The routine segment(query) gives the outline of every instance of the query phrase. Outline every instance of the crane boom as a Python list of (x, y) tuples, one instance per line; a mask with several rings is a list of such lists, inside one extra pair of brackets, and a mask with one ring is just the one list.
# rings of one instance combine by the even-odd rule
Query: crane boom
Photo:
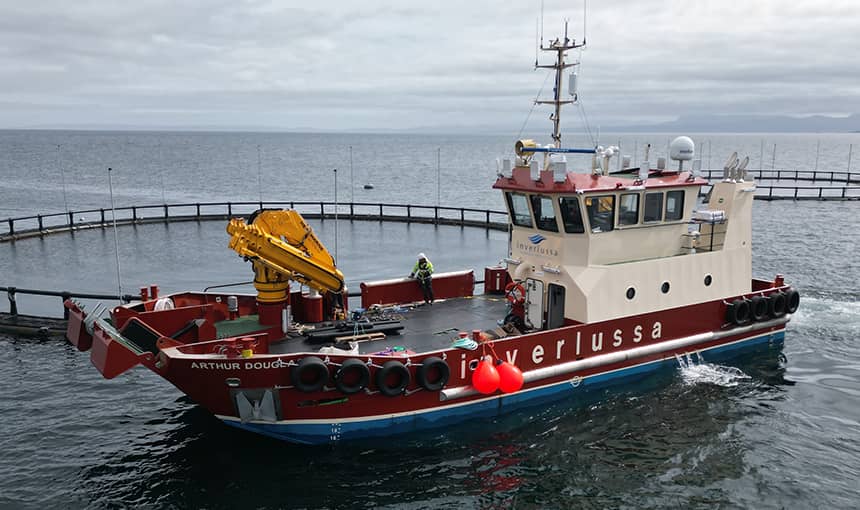
[(261, 300), (272, 301), (285, 297), (290, 280), (298, 281), (320, 291), (341, 292), (344, 287), (344, 275), (336, 266), (334, 259), (299, 213), (293, 210), (259, 210), (252, 214), (247, 222), (241, 218), (233, 218), (225, 228), (231, 237), (229, 247), (254, 265), (255, 283)]

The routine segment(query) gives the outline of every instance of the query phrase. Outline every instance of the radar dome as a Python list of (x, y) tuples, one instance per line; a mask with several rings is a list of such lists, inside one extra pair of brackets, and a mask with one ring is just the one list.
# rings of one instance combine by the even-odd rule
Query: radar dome
[(680, 136), (673, 140), (670, 145), (670, 157), (672, 160), (681, 161), (692, 160), (694, 156), (694, 152), (695, 145), (692, 139), (686, 136)]

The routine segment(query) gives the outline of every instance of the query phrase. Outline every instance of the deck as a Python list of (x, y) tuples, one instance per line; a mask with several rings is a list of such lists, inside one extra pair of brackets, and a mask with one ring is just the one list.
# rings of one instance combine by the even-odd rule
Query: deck
[[(402, 316), (403, 329), (394, 333), (387, 333), (384, 339), (362, 340), (357, 341), (359, 354), (372, 354), (398, 347), (417, 352), (424, 352), (446, 348), (460, 331), (470, 332), (474, 330), (491, 331), (499, 327), (499, 321), (504, 318), (507, 312), (506, 301), (502, 296), (488, 295), (475, 295), (477, 296), (436, 301), (433, 305), (403, 306), (404, 311), (397, 311), (396, 315)], [(316, 351), (323, 347), (335, 345), (335, 340), (322, 341), (310, 339), (306, 336), (294, 336), (270, 345), (270, 353), (277, 354)], [(342, 335), (352, 335), (354, 331), (344, 331)], [(354, 333), (363, 334), (364, 330), (358, 329)]]

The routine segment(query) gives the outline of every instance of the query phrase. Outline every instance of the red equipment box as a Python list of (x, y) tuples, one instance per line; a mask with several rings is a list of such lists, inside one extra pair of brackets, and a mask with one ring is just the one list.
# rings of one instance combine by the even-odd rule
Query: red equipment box
[(505, 267), (499, 266), (492, 266), (484, 268), (484, 294), (504, 294), (506, 285), (512, 281), (510, 276)]

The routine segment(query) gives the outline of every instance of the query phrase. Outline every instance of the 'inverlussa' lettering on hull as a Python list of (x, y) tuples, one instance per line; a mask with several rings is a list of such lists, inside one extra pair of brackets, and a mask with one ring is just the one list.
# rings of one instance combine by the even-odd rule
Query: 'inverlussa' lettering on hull
[[(640, 325), (636, 325), (633, 329), (628, 331), (626, 337), (624, 331), (619, 328), (614, 330), (611, 335), (602, 331), (591, 333), (590, 338), (583, 338), (582, 331), (577, 331), (575, 336), (574, 357), (582, 356), (584, 351), (590, 350), (591, 355), (602, 352), (610, 347), (619, 349), (626, 341), (638, 345), (649, 332)], [(555, 344), (554, 348), (548, 352), (542, 344), (538, 344), (533, 347), (530, 354), (531, 362), (535, 365), (539, 365), (546, 359), (548, 354), (553, 355), (556, 361), (561, 360), (564, 355), (570, 356), (569, 348), (565, 339), (558, 339)], [(655, 340), (662, 338), (662, 323), (656, 320), (650, 330), (650, 339)], [(460, 377), (465, 380), (467, 367), (471, 365), (476, 366), (475, 360), (466, 360), (465, 352), (461, 357)], [(512, 364), (516, 364), (519, 349), (505, 351), (506, 360)]]

